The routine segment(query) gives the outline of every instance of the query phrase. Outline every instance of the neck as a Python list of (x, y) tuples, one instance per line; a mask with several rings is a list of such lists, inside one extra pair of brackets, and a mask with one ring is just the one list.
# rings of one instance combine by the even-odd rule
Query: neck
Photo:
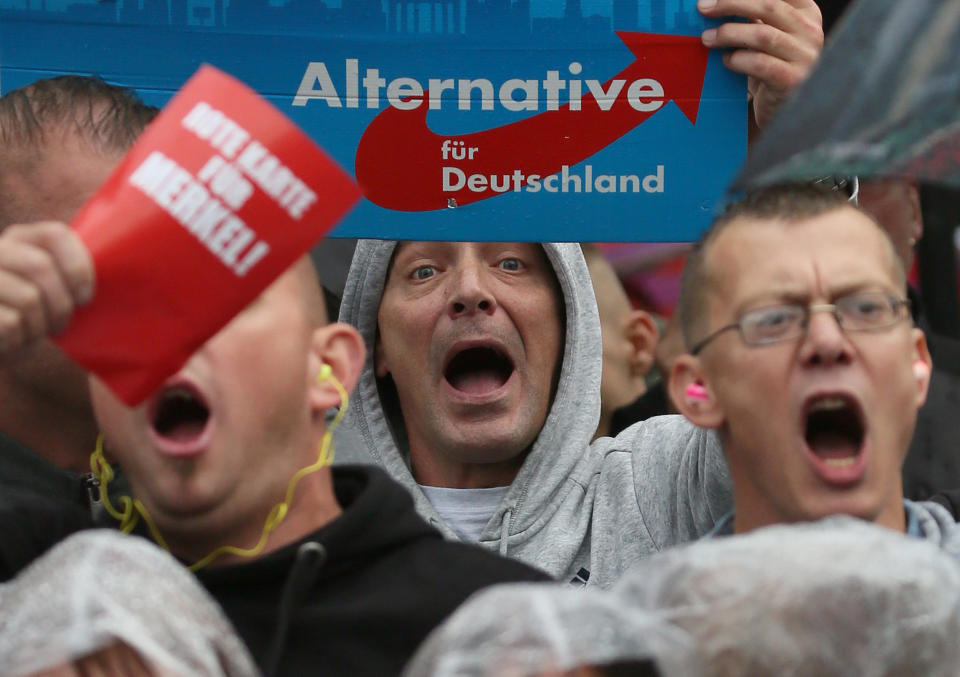
[[(210, 562), (207, 568), (212, 568), (255, 560), (300, 540), (331, 522), (343, 513), (334, 493), (332, 473), (328, 466), (302, 478), (298, 484), (294, 496), (285, 516), (269, 534), (263, 549), (256, 553), (244, 556), (231, 553), (223, 553)], [(163, 531), (163, 535), (172, 553), (185, 562), (192, 563), (198, 562), (221, 546), (230, 546), (243, 550), (254, 549), (262, 538), (265, 523), (272, 507), (263, 513), (232, 528), (189, 532)]]
[(610, 436), (612, 421), (613, 411), (607, 411), (602, 409), (601, 412), (599, 422), (593, 438), (591, 441), (593, 441), (600, 437)]
[[(327, 432), (322, 411), (315, 416), (313, 429), (306, 439), (295, 436), (272, 449), (276, 457), (289, 459), (286, 473), (270, 473), (269, 478), (247, 477), (249, 489), (241, 485), (209, 511), (195, 517), (188, 517), (169, 512), (157, 515), (159, 528), (171, 552), (186, 563), (197, 564), (216, 553), (203, 567), (215, 567), (251, 561), (297, 542), (333, 521), (343, 512), (335, 494), (329, 455), (324, 461), (319, 455), (325, 441), (332, 443), (332, 436)], [(222, 552), (223, 547), (247, 552), (241, 554)], [(278, 507), (288, 501), (286, 510), (278, 512)], [(253, 468), (252, 472), (261, 475), (261, 468)], [(327, 463), (316, 469), (312, 469), (319, 463)]]
[(96, 442), (97, 428), (88, 401), (78, 403), (52, 399), (44, 393), (40, 393), (21, 387), (10, 380), (6, 374), (0, 370), (0, 430), (36, 454), (61, 467), (80, 472), (88, 471), (90, 455)]
[(427, 486), (470, 489), (475, 488), (487, 488), (509, 486), (515, 478), (526, 457), (526, 451), (513, 458), (494, 463), (467, 463), (422, 452), (411, 446), (410, 456), (411, 472), (418, 483)]
[(849, 515), (898, 532), (906, 532), (906, 520), (903, 502), (902, 491), (897, 492), (891, 499), (886, 501), (879, 511), (867, 512), (860, 510), (854, 501), (844, 504), (839, 502), (834, 506), (823, 509), (821, 514), (811, 516), (788, 514), (779, 510), (767, 500), (753, 500), (754, 497), (735, 490), (734, 502), (735, 506), (733, 530), (734, 534), (740, 534), (764, 527), (779, 524), (813, 521), (833, 515)]

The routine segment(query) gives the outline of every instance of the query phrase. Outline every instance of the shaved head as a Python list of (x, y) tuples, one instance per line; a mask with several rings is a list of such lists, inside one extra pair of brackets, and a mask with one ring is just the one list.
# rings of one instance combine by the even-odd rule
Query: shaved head
[(295, 276), (298, 280), (298, 284), (307, 314), (315, 328), (328, 324), (329, 320), (326, 305), (318, 272), (312, 260), (308, 255), (304, 255), (291, 266), (287, 272)]
[(75, 211), (89, 193), (86, 184), (103, 178), (100, 166), (112, 168), (158, 112), (157, 108), (145, 105), (131, 90), (109, 84), (98, 78), (78, 76), (62, 76), (37, 81), (0, 97), (0, 214), (0, 228), (15, 222), (27, 222), (50, 217), (68, 220), (63, 214), (46, 213), (45, 205), (51, 200), (71, 200), (69, 207)]
[(802, 222), (835, 210), (847, 210), (867, 216), (883, 235), (883, 241), (888, 253), (890, 271), (901, 288), (906, 288), (906, 272), (889, 236), (870, 214), (849, 202), (841, 193), (809, 184), (788, 184), (761, 189), (749, 194), (742, 200), (731, 204), (703, 235), (688, 258), (683, 274), (678, 309), (682, 332), (687, 346), (694, 346), (704, 335), (709, 315), (708, 299), (710, 291), (718, 287), (718, 272), (709, 265), (711, 251), (718, 236), (728, 228), (746, 221), (766, 221), (773, 224), (788, 225)]

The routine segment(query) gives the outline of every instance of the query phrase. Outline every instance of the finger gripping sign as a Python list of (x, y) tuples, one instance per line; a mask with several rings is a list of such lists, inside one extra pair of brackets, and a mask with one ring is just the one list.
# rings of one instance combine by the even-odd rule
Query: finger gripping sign
[(93, 302), (79, 311), (66, 331), (54, 339), (66, 353), (102, 380), (127, 404), (138, 404), (186, 362), (193, 353), (313, 245), (350, 209), (360, 195), (352, 179), (292, 122), (241, 82), (210, 66), (203, 66), (168, 104), (71, 224), (94, 257), (97, 290)]

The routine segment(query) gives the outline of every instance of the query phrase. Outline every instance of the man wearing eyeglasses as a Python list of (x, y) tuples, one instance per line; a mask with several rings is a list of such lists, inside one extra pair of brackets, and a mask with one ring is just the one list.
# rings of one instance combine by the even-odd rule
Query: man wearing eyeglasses
[(690, 352), (677, 360), (671, 374), (670, 393), (686, 417), (696, 425), (718, 431), (733, 481), (735, 510), (715, 527), (714, 534), (740, 533), (771, 524), (813, 520), (835, 514), (845, 514), (943, 543), (955, 522), (939, 505), (903, 501), (901, 469), (929, 383), (931, 361), (923, 333), (913, 326), (905, 293), (905, 273), (888, 237), (868, 215), (835, 193), (808, 186), (765, 189), (734, 205), (707, 232), (686, 266), (680, 303), (680, 320)]

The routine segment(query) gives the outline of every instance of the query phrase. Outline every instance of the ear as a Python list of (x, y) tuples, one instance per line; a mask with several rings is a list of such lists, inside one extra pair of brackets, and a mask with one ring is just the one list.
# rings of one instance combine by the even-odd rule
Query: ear
[(696, 426), (704, 428), (718, 428), (724, 423), (725, 417), (714, 395), (698, 358), (689, 354), (681, 354), (675, 359), (670, 373), (669, 386), (669, 394), (674, 404), (683, 415)]
[(930, 382), (933, 364), (931, 355), (930, 355), (924, 332), (917, 328), (913, 328), (914, 354), (913, 374), (916, 381), (917, 389), (917, 407), (918, 409), (925, 403)]
[(650, 314), (642, 310), (633, 310), (628, 316), (625, 329), (625, 334), (632, 347), (630, 363), (632, 377), (644, 377), (654, 363), (654, 353), (659, 337), (659, 332), (656, 323)]
[(341, 404), (341, 395), (330, 378), (322, 379), (318, 378), (325, 364), (330, 367), (330, 375), (339, 382), (347, 393), (351, 392), (355, 386), (364, 363), (366, 351), (363, 340), (358, 331), (349, 324), (337, 322), (317, 328), (313, 334), (312, 352), (310, 358), (310, 402), (314, 410), (322, 412)]

